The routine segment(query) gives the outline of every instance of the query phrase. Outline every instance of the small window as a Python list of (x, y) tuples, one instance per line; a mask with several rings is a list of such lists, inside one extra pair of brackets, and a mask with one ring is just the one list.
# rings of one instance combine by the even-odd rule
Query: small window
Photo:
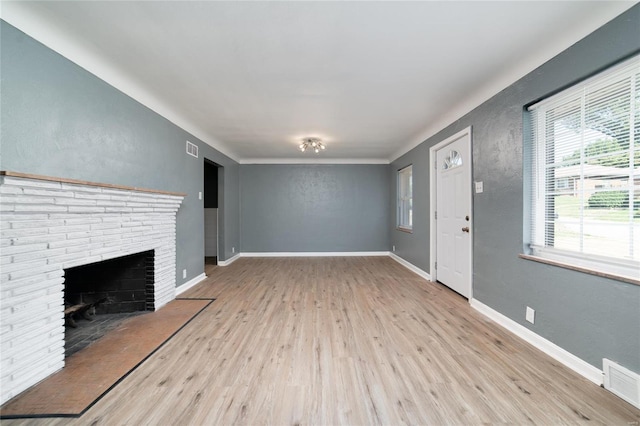
[(443, 168), (445, 170), (447, 170), (461, 166), (462, 166), (463, 163), (461, 155), (456, 151), (454, 150), (450, 150), (449, 154), (447, 156), (444, 161)]
[(531, 254), (598, 271), (638, 278), (640, 269), (640, 56), (536, 104), (530, 108), (531, 140), (530, 161), (527, 165), (531, 171), (531, 221), (530, 240)]
[(398, 171), (398, 184), (397, 215), (397, 225), (400, 230), (412, 230), (412, 166), (410, 165)]

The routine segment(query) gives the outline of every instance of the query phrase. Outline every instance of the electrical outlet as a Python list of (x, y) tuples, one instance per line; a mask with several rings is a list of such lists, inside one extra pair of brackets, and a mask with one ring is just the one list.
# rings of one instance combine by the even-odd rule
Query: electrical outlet
[(530, 307), (527, 306), (526, 309), (526, 320), (531, 323), (533, 324), (535, 320), (535, 310)]
[(235, 253), (235, 247), (232, 247), (232, 253)]
[(183, 274), (183, 279), (185, 279), (187, 275), (187, 269), (183, 269), (183, 273), (182, 276)]
[(392, 247), (392, 251), (395, 252), (396, 251), (396, 247), (394, 244)]
[(478, 193), (482, 193), (483, 191), (483, 183), (482, 181), (479, 181), (475, 182), (475, 192)]
[(202, 192), (198, 192), (198, 196), (199, 200), (202, 200)]

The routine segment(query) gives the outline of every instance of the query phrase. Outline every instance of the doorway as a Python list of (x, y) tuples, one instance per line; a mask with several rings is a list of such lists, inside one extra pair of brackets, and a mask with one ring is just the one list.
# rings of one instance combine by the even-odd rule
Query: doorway
[(472, 232), (473, 228), (472, 209), (472, 184), (471, 129), (470, 127), (433, 146), (430, 150), (431, 178), (431, 246), (431, 278), (445, 285), (468, 299), (472, 298)]
[(219, 187), (219, 174), (222, 169), (222, 167), (211, 161), (205, 158), (204, 164), (204, 234), (205, 274), (209, 274), (210, 270), (218, 264), (218, 257), (219, 253), (218, 249), (219, 231), (218, 227)]

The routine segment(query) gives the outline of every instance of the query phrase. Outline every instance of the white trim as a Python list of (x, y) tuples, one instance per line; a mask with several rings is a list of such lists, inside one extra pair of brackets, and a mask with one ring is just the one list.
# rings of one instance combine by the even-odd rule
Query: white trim
[(476, 299), (471, 299), (470, 303), (473, 308), (506, 329), (524, 340), (562, 364), (584, 377), (597, 385), (602, 385), (604, 380), (603, 371), (595, 367), (548, 340), (484, 304)]
[(332, 159), (312, 157), (308, 158), (250, 158), (242, 159), (238, 162), (241, 164), (389, 164), (388, 159), (360, 159), (340, 158)]
[[(603, 357), (604, 383), (604, 388), (636, 407), (640, 409), (640, 375), (609, 359)], [(612, 371), (616, 373), (617, 378), (612, 381)], [(623, 386), (620, 381), (626, 382)], [(624, 377), (621, 381), (620, 375)]]
[[(437, 280), (437, 270), (435, 265), (437, 258), (437, 248), (436, 244), (437, 222), (435, 218), (435, 214), (437, 207), (436, 169), (435, 166), (437, 151), (453, 142), (462, 138), (468, 135), (468, 146), (471, 157), (473, 157), (472, 132), (472, 127), (469, 126), (433, 146), (429, 150), (429, 157), (430, 201), (430, 220), (429, 224), (430, 228), (430, 235), (433, 236), (430, 240), (430, 253), (435, 254), (430, 257), (430, 270), (433, 271), (433, 281)], [(473, 189), (471, 189), (469, 202), (470, 210), (470, 217), (469, 226), (472, 232), (469, 233), (470, 241), (469, 261), (470, 263), (468, 282), (469, 290), (469, 300), (473, 299), (473, 224), (474, 220), (473, 209)], [(473, 169), (471, 168), (469, 173), (470, 177), (469, 185), (471, 186), (473, 182)], [(468, 165), (472, 168), (472, 163)]]
[(640, 262), (632, 260), (620, 258), (611, 258), (593, 254), (574, 252), (567, 250), (563, 250), (552, 247), (543, 247), (534, 245), (530, 245), (532, 251), (532, 255), (573, 266), (604, 274), (617, 275), (634, 280), (640, 279)]
[(180, 295), (201, 282), (207, 278), (207, 276), (203, 273), (192, 279), (177, 287), (176, 288), (176, 296)]
[(245, 252), (241, 253), (241, 257), (365, 257), (386, 256), (390, 255), (388, 251), (365, 251), (361, 252)]
[(217, 265), (220, 266), (227, 266), (239, 259), (242, 256), (240, 255), (242, 254), (238, 253), (226, 260), (218, 260)]
[(413, 272), (417, 274), (428, 281), (432, 281), (430, 274), (402, 258), (395, 254), (391, 252), (388, 255), (394, 260)]

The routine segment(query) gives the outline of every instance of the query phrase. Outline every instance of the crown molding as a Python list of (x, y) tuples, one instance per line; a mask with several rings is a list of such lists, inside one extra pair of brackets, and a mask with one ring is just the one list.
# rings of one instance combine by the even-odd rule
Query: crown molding
[(389, 164), (389, 161), (385, 159), (359, 159), (339, 158), (335, 159), (317, 158), (300, 159), (292, 158), (246, 158), (239, 161), (240, 164)]

